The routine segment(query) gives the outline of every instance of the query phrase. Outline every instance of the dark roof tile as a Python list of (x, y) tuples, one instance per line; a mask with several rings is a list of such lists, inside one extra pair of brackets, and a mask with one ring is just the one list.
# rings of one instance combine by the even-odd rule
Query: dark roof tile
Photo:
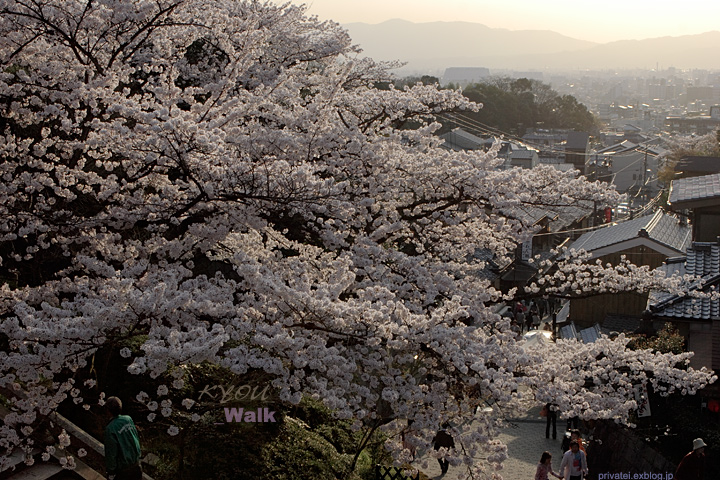
[(684, 202), (702, 200), (720, 197), (720, 173), (716, 174), (684, 178), (673, 180), (670, 191), (670, 196), (669, 200), (670, 204), (676, 204)]
[(679, 253), (684, 252), (690, 240), (691, 232), (690, 227), (679, 222), (677, 218), (658, 210), (653, 214), (622, 222), (583, 234), (571, 245), (572, 249), (578, 250), (582, 249), (590, 252), (613, 245), (619, 244), (641, 236), (646, 236), (657, 243), (675, 250)]
[[(702, 277), (702, 282), (696, 285), (696, 289), (706, 291), (720, 284), (720, 247), (717, 243), (695, 242), (688, 250), (685, 263), (671, 262), (660, 268), (668, 275), (690, 275)], [(707, 298), (692, 298), (685, 295), (681, 296), (655, 292), (650, 295), (649, 306), (655, 315), (661, 317), (708, 320), (713, 319), (720, 319), (720, 300)]]

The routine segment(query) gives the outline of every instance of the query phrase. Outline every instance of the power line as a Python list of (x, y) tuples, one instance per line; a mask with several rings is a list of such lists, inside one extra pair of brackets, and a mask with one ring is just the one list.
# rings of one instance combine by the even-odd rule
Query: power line
[[(440, 116), (465, 127), (476, 131), (494, 136), (499, 136), (504, 139), (508, 138), (515, 141), (519, 144), (533, 149), (532, 142), (528, 142), (513, 135), (503, 131), (486, 125), (473, 119), (457, 113), (439, 114)], [(638, 144), (634, 147), (620, 152), (605, 153), (603, 154), (597, 152), (586, 154), (579, 153), (576, 155), (591, 156), (601, 156), (610, 157), (635, 151), (639, 153), (643, 153), (654, 158), (663, 156), (650, 151), (648, 147), (648, 141), (643, 144)], [(590, 227), (535, 234), (535, 236), (541, 236), (554, 235), (564, 233), (572, 233), (593, 231), (608, 227), (628, 220), (631, 218), (626, 218), (618, 221)], [(640, 216), (655, 206), (661, 198), (662, 192), (661, 192), (636, 213)], [(633, 166), (641, 161), (645, 161), (645, 158), (639, 158), (611, 175), (614, 181), (615, 176)], [(645, 180), (646, 185), (657, 176), (652, 176)], [(555, 149), (556, 152), (562, 153), (566, 153), (566, 150)], [(544, 144), (540, 147), (546, 147)]]
[[(467, 128), (475, 129), (483, 133), (501, 137), (503, 139), (509, 139), (521, 145), (537, 150), (541, 149), (553, 151), (557, 153), (566, 153), (565, 149), (560, 149), (546, 145), (538, 144), (528, 141), (507, 132), (486, 125), (476, 120), (461, 114), (453, 112), (439, 115), (449, 120), (459, 124), (462, 123)], [(578, 153), (578, 155), (589, 156), (593, 154), (588, 154)]]
[[(525, 140), (514, 135), (484, 124), (470, 117), (454, 112), (440, 114), (439, 116), (468, 128), (476, 130), (484, 134), (488, 134), (506, 139), (512, 140), (521, 145), (537, 150), (544, 150), (559, 153), (568, 153), (567, 150), (547, 145), (538, 144)], [(585, 156), (598, 156), (611, 157), (615, 155), (619, 155), (634, 151), (646, 154), (655, 158), (663, 156), (649, 151), (649, 141), (638, 144), (634, 147), (626, 150), (616, 152), (604, 153), (594, 152), (590, 153), (572, 152), (572, 155)]]
[(527, 147), (535, 149), (534, 147), (527, 142), (506, 132), (494, 128), (481, 123), (469, 117), (455, 113), (448, 113), (438, 115), (450, 121), (459, 124), (467, 128), (476, 130), (483, 134), (488, 134), (494, 136), (498, 136), (502, 139), (509, 139)]
[(533, 237), (554, 235), (568, 233), (585, 232), (594, 231), (610, 227), (629, 220), (631, 219), (627, 218), (622, 221), (617, 221), (603, 224), (596, 226), (580, 228), (565, 230), (560, 230), (551, 232), (539, 233), (533, 234)]

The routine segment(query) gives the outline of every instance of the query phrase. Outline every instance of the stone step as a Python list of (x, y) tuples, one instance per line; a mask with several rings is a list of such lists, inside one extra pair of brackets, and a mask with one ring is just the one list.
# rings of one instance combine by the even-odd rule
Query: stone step
[(14, 469), (23, 464), (25, 458), (25, 454), (15, 449), (8, 458), (8, 463), (1, 468), (0, 467), (0, 472), (5, 472), (5, 471)]
[(8, 480), (46, 480), (63, 471), (62, 467), (56, 464), (47, 463), (41, 462), (25, 469), (9, 477)]
[[(75, 462), (76, 467), (72, 470), (67, 470), (74, 473), (76, 478), (80, 477), (84, 480), (106, 480), (106, 478), (98, 472), (76, 457)], [(58, 449), (56, 449), (54, 455), (52, 456), (59, 460), (63, 457), (61, 456)]]
[[(8, 464), (0, 470), (1, 473), (0, 478), (7, 478), (8, 475), (12, 473), (11, 470), (17, 470), (25, 468), (24, 462), (26, 457), (25, 453), (21, 451), (16, 449), (8, 457), (9, 464)], [(35, 457), (40, 451), (37, 449), (32, 449), (31, 456)]]

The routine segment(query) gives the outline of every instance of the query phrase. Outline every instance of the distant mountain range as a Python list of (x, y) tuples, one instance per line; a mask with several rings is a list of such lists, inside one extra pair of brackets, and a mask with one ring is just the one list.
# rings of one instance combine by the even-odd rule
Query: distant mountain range
[(356, 23), (344, 24), (354, 43), (361, 47), (365, 55), (378, 60), (399, 60), (408, 63), (402, 70), (408, 72), (439, 72), (448, 67), (486, 67), (492, 69), (541, 70), (614, 69), (682, 68), (720, 69), (720, 31), (714, 31), (696, 35), (672, 36), (641, 40), (618, 41), (602, 44), (579, 40), (546, 30), (512, 30), (491, 28), (482, 24), (465, 22), (440, 22), (416, 23), (395, 19), (378, 24)]

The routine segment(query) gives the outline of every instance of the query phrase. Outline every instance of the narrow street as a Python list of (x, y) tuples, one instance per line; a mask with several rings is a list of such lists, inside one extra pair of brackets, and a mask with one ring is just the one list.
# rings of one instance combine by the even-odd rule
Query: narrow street
[[(540, 408), (539, 406), (528, 411), (524, 417), (511, 420), (508, 426), (498, 438), (507, 445), (509, 458), (503, 463), (503, 468), (500, 472), (506, 480), (529, 480), (534, 478), (537, 465), (543, 452), (548, 450), (552, 455), (553, 470), (558, 471), (561, 458), (560, 446), (565, 428), (565, 421), (557, 421), (557, 440), (545, 439), (545, 421), (539, 414)], [(461, 474), (466, 472), (462, 466), (450, 466), (447, 474), (441, 475), (439, 464), (435, 459), (429, 458), (429, 466), (424, 472), (434, 480), (457, 480)]]

